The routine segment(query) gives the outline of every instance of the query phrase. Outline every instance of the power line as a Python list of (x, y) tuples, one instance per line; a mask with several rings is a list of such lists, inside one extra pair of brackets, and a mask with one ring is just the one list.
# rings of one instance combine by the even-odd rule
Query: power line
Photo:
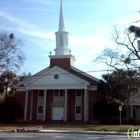
[[(95, 56), (99, 54), (81, 54), (83, 55), (78, 54), (80, 55), (75, 55), (73, 56), (77, 57), (81, 56), (79, 57), (84, 56), (90, 56), (88, 55), (92, 56)], [(25, 59), (28, 60), (34, 60), (38, 59), (42, 60), (40, 59), (44, 60), (48, 59), (51, 60), (47, 57), (48, 58), (41, 58), (37, 57), (39, 58), (35, 57), (33, 58)]]
[[(99, 20), (110, 18), (121, 16), (130, 14), (135, 13), (140, 11), (135, 11), (131, 12), (122, 14), (115, 15), (104, 17), (96, 18), (87, 20), (79, 21), (71, 23), (64, 24), (67, 26), (69, 25), (82, 23), (86, 22), (90, 22), (94, 21)], [(41, 26), (44, 28), (56, 27), (58, 25), (53, 25), (51, 26)], [(38, 28), (39, 28), (39, 27), (38, 26)], [(37, 29), (37, 28), (36, 27), (36, 29)]]

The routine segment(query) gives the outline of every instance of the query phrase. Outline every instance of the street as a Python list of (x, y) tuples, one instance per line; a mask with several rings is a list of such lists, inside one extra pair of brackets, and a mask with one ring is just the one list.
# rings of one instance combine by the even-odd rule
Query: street
[(105, 135), (107, 134), (103, 135), (89, 134), (72, 133), (5, 133), (1, 132), (0, 135), (0, 140), (128, 140), (127, 136), (119, 135), (121, 136), (117, 135)]

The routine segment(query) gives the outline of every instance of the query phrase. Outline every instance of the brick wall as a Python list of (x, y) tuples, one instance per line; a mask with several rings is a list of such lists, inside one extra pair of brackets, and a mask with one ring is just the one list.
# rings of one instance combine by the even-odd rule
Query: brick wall
[(23, 91), (18, 91), (16, 94), (16, 98), (18, 103), (20, 104), (21, 108), (21, 112), (19, 116), (19, 120), (23, 120), (24, 118), (24, 112), (25, 98), (25, 93), (27, 92)]
[(53, 90), (47, 90), (47, 100), (46, 113), (46, 121), (49, 122), (52, 120), (52, 108), (51, 103), (53, 103)]
[(67, 110), (68, 114), (68, 121), (75, 121), (75, 90), (68, 90), (68, 112)]
[(35, 121), (37, 120), (37, 106), (38, 94), (38, 90), (34, 90), (33, 93), (33, 113), (32, 111), (33, 115), (32, 113), (33, 116), (32, 118), (34, 122)]
[(58, 59), (50, 59), (50, 68), (51, 68), (55, 66), (59, 66), (59, 67), (68, 71), (70, 71), (70, 68), (71, 64), (70, 66), (71, 60), (70, 59), (72, 58), (60, 58)]

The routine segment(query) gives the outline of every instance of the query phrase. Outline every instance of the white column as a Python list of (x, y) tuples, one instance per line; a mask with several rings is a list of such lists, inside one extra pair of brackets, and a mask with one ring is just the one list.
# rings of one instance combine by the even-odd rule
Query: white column
[(46, 102), (47, 94), (47, 90), (44, 90), (44, 99), (43, 112), (43, 121), (45, 121), (46, 117)]
[(65, 91), (65, 100), (64, 113), (64, 121), (67, 121), (67, 88)]
[(26, 91), (25, 99), (25, 103), (24, 114), (24, 119), (26, 122), (27, 118), (27, 111), (28, 99), (28, 91)]
[(133, 105), (131, 105), (131, 118), (133, 118)]
[(31, 95), (30, 108), (30, 120), (32, 120), (33, 107), (33, 91), (31, 91)]
[(85, 89), (84, 98), (84, 122), (87, 122), (87, 89)]

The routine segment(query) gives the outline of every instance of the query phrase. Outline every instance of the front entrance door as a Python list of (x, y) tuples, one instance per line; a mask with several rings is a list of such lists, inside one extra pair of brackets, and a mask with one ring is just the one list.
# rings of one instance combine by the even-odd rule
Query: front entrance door
[(62, 120), (64, 115), (64, 108), (62, 107), (53, 107), (52, 114), (52, 120)]

